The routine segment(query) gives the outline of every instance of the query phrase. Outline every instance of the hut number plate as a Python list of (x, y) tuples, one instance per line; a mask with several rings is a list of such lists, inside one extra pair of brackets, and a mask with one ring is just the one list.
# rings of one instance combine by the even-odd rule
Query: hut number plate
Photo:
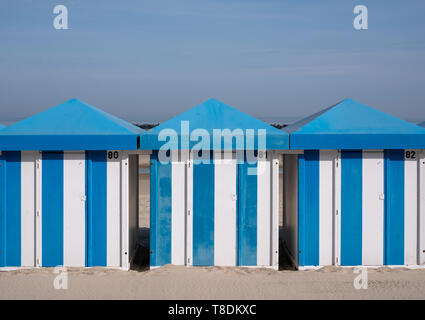
[(416, 151), (414, 150), (406, 150), (405, 153), (405, 158), (408, 159), (416, 159)]

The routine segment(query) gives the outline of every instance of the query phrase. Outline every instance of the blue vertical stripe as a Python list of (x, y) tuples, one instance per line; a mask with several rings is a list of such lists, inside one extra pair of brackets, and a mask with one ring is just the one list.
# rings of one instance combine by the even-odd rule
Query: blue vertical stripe
[(298, 256), (299, 266), (310, 266), (319, 265), (319, 171), (319, 150), (306, 150), (304, 154), (300, 154), (298, 168), (299, 173), (298, 188), (298, 205), (299, 217), (298, 230), (299, 236), (298, 243), (299, 249)]
[(88, 206), (89, 200), (89, 195), (88, 190), (89, 190), (88, 186), (89, 176), (88, 164), (89, 162), (87, 158), (88, 157), (88, 153), (86, 151), (85, 158), (85, 193), (86, 197), (85, 206), (85, 261), (84, 265), (88, 267), (88, 246), (89, 242), (88, 241), (88, 221), (89, 217), (88, 214), (89, 204)]
[(238, 176), (239, 180), (238, 187), (238, 229), (239, 229), (238, 236), (238, 257), (239, 265), (244, 266), (253, 266), (257, 265), (257, 184), (257, 162), (252, 164), (248, 163), (246, 159), (242, 163), (238, 164)]
[(193, 265), (202, 266), (210, 266), (214, 265), (214, 203), (215, 175), (213, 158), (211, 153), (209, 164), (194, 162), (193, 169)]
[(149, 260), (150, 262), (150, 266), (158, 266), (157, 259), (157, 229), (158, 225), (157, 221), (158, 199), (157, 195), (159, 191), (158, 187), (157, 174), (157, 168), (158, 164), (157, 157), (157, 152), (154, 150), (150, 157), (150, 256)]
[(405, 177), (404, 150), (385, 150), (385, 208), (384, 247), (385, 252), (384, 257), (384, 264), (389, 265), (404, 265), (404, 210), (404, 191)]
[(362, 150), (358, 151), (342, 151), (341, 154), (341, 238), (341, 265), (362, 265)]
[(88, 151), (86, 154), (87, 159), (88, 171), (87, 185), (88, 191), (88, 208), (87, 213), (88, 217), (87, 224), (87, 241), (88, 245), (87, 252), (87, 262), (89, 267), (96, 266), (107, 266), (107, 164), (106, 151)]
[(6, 266), (21, 266), (21, 152), (7, 152), (7, 162), (6, 169), (7, 185), (6, 208), (6, 246), (5, 250), (6, 256)]
[(63, 152), (43, 152), (42, 157), (42, 245), (42, 265), (48, 267), (63, 265), (63, 184), (64, 180), (63, 175)]
[(6, 172), (5, 174), (6, 166), (6, 157), (4, 153), (0, 157), (0, 267), (6, 267), (6, 256), (5, 252), (6, 238), (6, 219), (5, 215), (6, 207)]
[(150, 224), (151, 222), (150, 235), (151, 243), (150, 262), (151, 266), (158, 266), (171, 263), (171, 236), (172, 228), (171, 223), (172, 211), (172, 188), (171, 174), (172, 166), (170, 162), (166, 163), (161, 163), (158, 158), (158, 152), (155, 151), (151, 157), (151, 168), (150, 172), (151, 182), (151, 188), (150, 190), (151, 200)]

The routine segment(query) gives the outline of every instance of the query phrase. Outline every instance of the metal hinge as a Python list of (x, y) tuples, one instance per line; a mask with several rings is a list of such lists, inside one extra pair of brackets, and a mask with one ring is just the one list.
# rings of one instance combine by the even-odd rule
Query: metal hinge
[(336, 264), (339, 264), (339, 260), (337, 256), (336, 259)]
[(36, 260), (36, 265), (39, 266), (40, 266), (40, 260), (38, 257)]
[(187, 258), (187, 263), (190, 264), (190, 258)]
[(187, 215), (190, 216), (191, 211), (189, 210), (187, 210)]
[(37, 210), (36, 213), (37, 216), (40, 216), (40, 210)]
[(336, 215), (340, 214), (339, 213), (339, 210), (336, 210)]

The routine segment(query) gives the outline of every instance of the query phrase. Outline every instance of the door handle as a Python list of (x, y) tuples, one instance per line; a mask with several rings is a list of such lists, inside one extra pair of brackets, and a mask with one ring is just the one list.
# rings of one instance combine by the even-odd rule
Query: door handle
[(385, 195), (382, 193), (380, 193), (379, 196), (379, 200), (384, 200), (385, 199)]
[(82, 196), (81, 197), (81, 201), (84, 201), (82, 202), (86, 201), (86, 196), (84, 195)]

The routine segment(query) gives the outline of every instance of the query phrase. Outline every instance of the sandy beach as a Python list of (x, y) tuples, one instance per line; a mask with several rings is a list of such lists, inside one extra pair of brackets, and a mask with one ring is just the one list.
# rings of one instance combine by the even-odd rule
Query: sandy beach
[(168, 266), (146, 271), (132, 271), (107, 270), (99, 268), (87, 269), (68, 269), (68, 289), (54, 289), (54, 280), (57, 275), (50, 268), (41, 270), (24, 270), (0, 272), (0, 299), (425, 299), (425, 270), (390, 269), (386, 268), (372, 269), (368, 270), (368, 289), (355, 289), (353, 283), (356, 276), (351, 268), (328, 268), (312, 271), (277, 271), (265, 269), (235, 268), (193, 268)]

